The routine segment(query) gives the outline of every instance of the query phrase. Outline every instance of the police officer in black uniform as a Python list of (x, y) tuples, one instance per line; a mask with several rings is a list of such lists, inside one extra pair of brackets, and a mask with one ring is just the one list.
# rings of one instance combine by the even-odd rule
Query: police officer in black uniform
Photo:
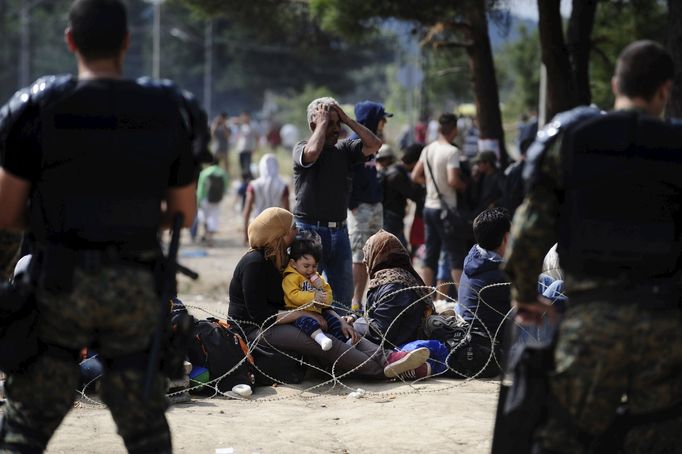
[(105, 375), (101, 383), (101, 398), (108, 406), (129, 452), (171, 452), (171, 438), (165, 415), (164, 379), (159, 372), (154, 376), (148, 394), (144, 390), (152, 340), (162, 311), (153, 270), (159, 255), (158, 233), (177, 214), (183, 214), (185, 227), (191, 225), (195, 213), (196, 137), (208, 135), (205, 116), (197, 115), (196, 104), (167, 82), (123, 80), (122, 64), (129, 41), (126, 9), (120, 0), (76, 0), (71, 7), (65, 41), (78, 62), (78, 76), (49, 76), (18, 92), (0, 112), (0, 229), (29, 231), (34, 239), (31, 275), (35, 280), (39, 314), (38, 335), (44, 346), (42, 352), (21, 370), (10, 371), (5, 386), (7, 402), (0, 432), (0, 449), (12, 452), (42, 452), (73, 403), (79, 378), (78, 353), (83, 346), (94, 347), (105, 361)]

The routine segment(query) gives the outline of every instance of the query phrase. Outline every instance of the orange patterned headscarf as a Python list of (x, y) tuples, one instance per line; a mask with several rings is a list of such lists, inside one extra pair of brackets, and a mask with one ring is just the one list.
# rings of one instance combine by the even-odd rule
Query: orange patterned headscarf
[(287, 246), (285, 238), (290, 232), (294, 221), (293, 214), (284, 209), (276, 207), (272, 207), (266, 209), (250, 222), (248, 229), (249, 246), (253, 249), (256, 249), (264, 251), (265, 258), (272, 261), (278, 270), (282, 271), (287, 262)]

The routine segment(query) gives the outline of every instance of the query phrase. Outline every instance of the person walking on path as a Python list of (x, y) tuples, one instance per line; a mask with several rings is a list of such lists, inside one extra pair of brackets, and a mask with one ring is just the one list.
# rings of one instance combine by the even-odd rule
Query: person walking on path
[(214, 236), (217, 232), (219, 228), (220, 212), (220, 205), (226, 193), (229, 186), (229, 179), (227, 173), (221, 168), (217, 157), (215, 157), (213, 163), (209, 166), (202, 170), (199, 176), (197, 187), (197, 199), (199, 207), (197, 218), (198, 218), (198, 224), (204, 228), (204, 235), (200, 238), (211, 245)]
[(279, 163), (274, 153), (267, 153), (259, 160), (259, 177), (247, 184), (243, 214), (244, 238), (245, 244), (248, 244), (248, 223), (266, 209), (270, 207), (278, 207), (289, 210), (289, 187), (279, 174)]

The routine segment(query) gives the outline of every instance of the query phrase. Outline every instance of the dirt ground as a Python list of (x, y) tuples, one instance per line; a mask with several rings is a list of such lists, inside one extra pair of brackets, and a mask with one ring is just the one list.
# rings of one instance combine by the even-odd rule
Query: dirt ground
[[(435, 378), (412, 385), (399, 382), (372, 383), (358, 380), (346, 380), (332, 388), (328, 387), (305, 391), (321, 382), (312, 379), (296, 386), (258, 387), (249, 400), (236, 400), (225, 397), (195, 398), (187, 403), (172, 405), (167, 414), (173, 437), (174, 452), (183, 453), (342, 453), (480, 453), (489, 452), (499, 383), (493, 380), (463, 381)], [(246, 249), (243, 244), (239, 217), (230, 198), (223, 203), (223, 227), (212, 246), (190, 242), (188, 237), (183, 239), (180, 262), (200, 273), (200, 279), (194, 282), (181, 276), (179, 284), (180, 298), (187, 304), (194, 315), (204, 318), (210, 314), (223, 317), (227, 310), (227, 289), (235, 265)], [(103, 406), (80, 401), (65, 419), (48, 446), (47, 453), (124, 453), (125, 449), (107, 409)], [(359, 387), (368, 392), (358, 399), (348, 395)]]

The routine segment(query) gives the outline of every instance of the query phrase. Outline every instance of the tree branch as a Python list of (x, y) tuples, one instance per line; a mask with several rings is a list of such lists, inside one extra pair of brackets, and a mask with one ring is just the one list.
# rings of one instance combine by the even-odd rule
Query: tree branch
[(420, 41), (420, 45), (423, 46), (435, 42), (435, 37), (440, 34), (448, 30), (453, 30), (457, 29), (465, 32), (470, 33), (472, 27), (468, 23), (460, 21), (449, 21), (445, 22), (439, 22), (429, 27), (426, 36)]

